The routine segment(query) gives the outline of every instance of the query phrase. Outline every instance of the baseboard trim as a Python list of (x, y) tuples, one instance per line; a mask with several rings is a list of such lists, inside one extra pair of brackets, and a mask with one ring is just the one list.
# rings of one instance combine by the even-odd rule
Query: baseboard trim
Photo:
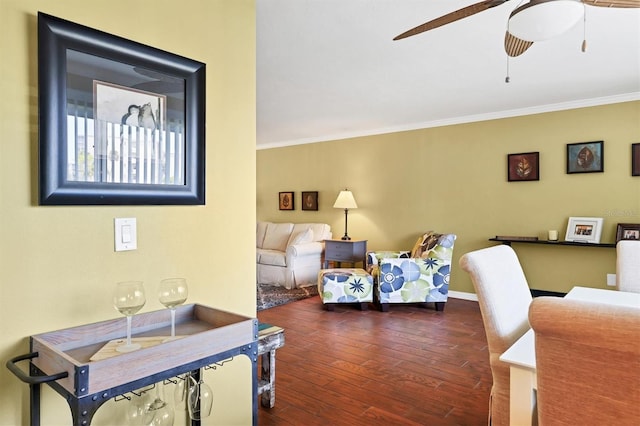
[[(470, 293), (454, 291), (448, 291), (448, 297), (453, 298), (474, 301), (478, 301), (478, 296), (474, 293)], [(530, 289), (533, 297), (545, 296), (549, 296), (564, 297), (566, 293), (550, 291)]]
[(546, 296), (560, 297), (564, 297), (567, 293), (551, 291), (544, 290), (530, 289), (531, 293), (533, 297)]
[(448, 293), (448, 297), (452, 298), (461, 299), (465, 300), (478, 301), (477, 295), (474, 293), (470, 293), (454, 291), (449, 291)]

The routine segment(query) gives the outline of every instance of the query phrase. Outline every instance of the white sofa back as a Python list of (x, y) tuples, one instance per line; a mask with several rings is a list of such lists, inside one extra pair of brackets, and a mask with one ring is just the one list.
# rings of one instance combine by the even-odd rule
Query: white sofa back
[(286, 251), (287, 246), (297, 244), (313, 242), (321, 242), (332, 237), (330, 226), (328, 224), (316, 223), (281, 223), (265, 222), (257, 221), (256, 244), (258, 248), (282, 251)]
[(318, 272), (321, 268), (322, 253), (324, 249), (323, 240), (332, 238), (330, 226), (322, 223), (302, 223), (298, 224), (288, 223), (257, 222), (256, 239), (257, 282), (260, 284), (277, 285), (283, 286), (289, 289), (315, 282)]

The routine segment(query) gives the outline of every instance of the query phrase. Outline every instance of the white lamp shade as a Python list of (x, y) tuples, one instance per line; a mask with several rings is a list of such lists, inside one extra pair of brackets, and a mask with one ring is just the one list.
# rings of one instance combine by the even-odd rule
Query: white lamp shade
[(568, 31), (577, 24), (584, 14), (584, 6), (582, 2), (578, 0), (532, 0), (532, 1), (517, 8), (510, 15), (508, 27), (508, 32), (522, 40), (534, 42), (546, 40), (560, 35)]
[(334, 208), (349, 209), (356, 209), (357, 205), (355, 200), (351, 191), (347, 190), (342, 190), (339, 194), (333, 206)]

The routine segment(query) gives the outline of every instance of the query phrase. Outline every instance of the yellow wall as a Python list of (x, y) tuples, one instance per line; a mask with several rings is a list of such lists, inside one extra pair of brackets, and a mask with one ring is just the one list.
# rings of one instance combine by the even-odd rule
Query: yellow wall
[[(640, 142), (640, 101), (459, 125), (273, 149), (259, 150), (257, 156), (257, 217), (263, 220), (303, 222), (328, 222), (337, 238), (344, 234), (344, 213), (332, 207), (339, 190), (346, 187), (352, 190), (360, 208), (349, 212), (349, 235), (356, 239), (369, 239), (368, 249), (410, 249), (420, 233), (432, 229), (457, 234), (450, 290), (474, 293), (469, 277), (458, 267), (458, 258), (466, 252), (491, 245), (487, 239), (496, 235), (536, 236), (546, 239), (546, 230), (558, 229), (563, 240), (569, 216), (591, 216), (604, 218), (602, 242), (614, 242), (617, 223), (640, 223), (640, 177), (631, 177), (631, 143)], [(610, 248), (583, 248), (539, 246), (515, 245), (531, 288), (565, 292), (575, 285), (606, 287), (606, 273), (615, 273), (615, 250)], [(566, 143), (604, 140), (605, 173), (566, 174)], [(508, 182), (506, 176), (506, 154), (540, 151), (540, 181)], [(319, 191), (319, 212), (300, 211), (300, 191)], [(295, 191), (296, 211), (278, 211), (277, 196), (279, 191)]]
[[(0, 0), (0, 90), (3, 100), (0, 104), (0, 315), (0, 425), (28, 424), (28, 388), (3, 367), (10, 357), (28, 352), (29, 335), (119, 317), (110, 302), (112, 289), (117, 280), (144, 280), (149, 300), (141, 312), (163, 309), (155, 296), (160, 279), (177, 275), (186, 277), (190, 286), (189, 302), (196, 302), (255, 317), (255, 266), (249, 262), (255, 258), (255, 5), (253, 0), (165, 0), (132, 2), (128, 0)], [(207, 63), (206, 109), (206, 206), (168, 206), (38, 207), (37, 202), (38, 117), (36, 12), (40, 11)], [(208, 374), (216, 396), (216, 424), (249, 424), (251, 417), (251, 363), (243, 357)], [(113, 218), (136, 217), (138, 225), (138, 251), (114, 253)], [(70, 414), (63, 399), (46, 387), (43, 397), (42, 425), (70, 425)], [(127, 403), (111, 403), (99, 411), (94, 424), (124, 425), (123, 412)]]

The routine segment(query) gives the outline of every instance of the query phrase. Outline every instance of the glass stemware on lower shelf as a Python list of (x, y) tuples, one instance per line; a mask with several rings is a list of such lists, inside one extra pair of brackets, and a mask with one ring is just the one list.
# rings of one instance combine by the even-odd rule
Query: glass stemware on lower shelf
[(142, 425), (144, 416), (147, 408), (150, 402), (147, 397), (147, 394), (143, 392), (144, 393), (139, 394), (135, 394), (136, 396), (131, 397), (129, 405), (126, 412), (126, 417), (129, 425), (135, 426)]
[(131, 332), (132, 316), (142, 308), (146, 302), (144, 287), (142, 281), (128, 281), (117, 283), (113, 296), (113, 304), (116, 310), (127, 317), (127, 333), (126, 344), (115, 347), (117, 352), (130, 352), (139, 349), (142, 345), (131, 343)]
[[(204, 368), (195, 373), (189, 372), (170, 379), (166, 382), (159, 382), (150, 387), (133, 392), (131, 397), (127, 397), (131, 402), (127, 409), (126, 416), (129, 424), (137, 426), (173, 426), (177, 414), (181, 418), (180, 412), (188, 411), (189, 419), (197, 422), (211, 416), (213, 404), (213, 392), (210, 386), (203, 381)], [(171, 396), (166, 397), (167, 382), (171, 382), (176, 386), (173, 390), (173, 405), (170, 401)]]
[(155, 398), (153, 400), (147, 407), (143, 419), (143, 425), (162, 426), (172, 426), (174, 423), (174, 409), (164, 400), (164, 384), (161, 382), (155, 384), (156, 392)]
[(213, 394), (212, 390), (202, 379), (203, 372), (200, 370), (200, 378), (197, 382), (192, 375), (188, 376), (191, 382), (187, 397), (187, 403), (189, 414), (191, 420), (198, 421), (210, 416), (213, 404)]
[(187, 405), (186, 407), (188, 397), (190, 382), (191, 384), (190, 375), (192, 373), (187, 373), (176, 377), (176, 383), (174, 389), (174, 408), (177, 412), (178, 410), (183, 411), (187, 410)]
[(176, 307), (184, 303), (188, 296), (188, 289), (186, 279), (182, 278), (169, 278), (161, 280), (158, 293), (159, 301), (167, 308), (171, 310), (171, 337), (164, 340), (165, 341), (169, 341), (175, 338), (175, 313)]
[(126, 412), (127, 424), (134, 426), (170, 426), (174, 425), (175, 415), (173, 407), (165, 401), (164, 392), (165, 388), (163, 382), (159, 382), (149, 387), (132, 392), (130, 397), (126, 397), (130, 402)]

